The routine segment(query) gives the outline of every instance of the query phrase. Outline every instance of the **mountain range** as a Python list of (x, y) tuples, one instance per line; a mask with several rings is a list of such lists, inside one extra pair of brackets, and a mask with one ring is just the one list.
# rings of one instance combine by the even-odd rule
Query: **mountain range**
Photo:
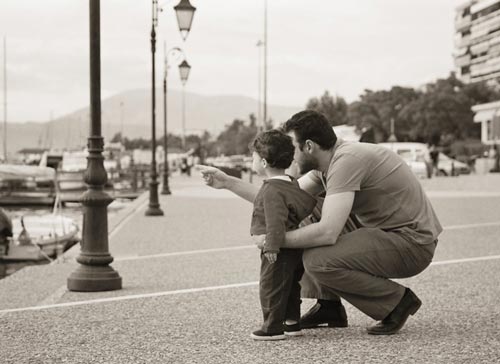
[[(7, 147), (9, 155), (24, 148), (78, 148), (86, 145), (90, 126), (89, 117), (89, 107), (85, 107), (47, 122), (40, 122), (8, 123), (7, 128), (8, 143)], [(185, 92), (185, 112), (186, 134), (197, 134), (205, 130), (216, 136), (235, 119), (248, 120), (251, 113), (257, 115), (258, 102), (250, 97), (234, 95), (228, 95), (208, 96)], [(139, 138), (151, 139), (151, 90), (139, 89), (120, 93), (101, 100), (102, 113), (101, 118), (102, 134), (107, 142), (117, 133), (122, 132), (125, 137), (130, 139)], [(168, 133), (180, 135), (182, 128), (182, 104), (183, 92), (179, 90), (169, 90), (168, 95), (167, 114), (167, 129)], [(293, 114), (301, 109), (300, 104), (296, 107), (272, 105), (268, 104), (268, 118), (272, 119), (276, 125), (286, 120)], [(158, 139), (163, 135), (163, 94), (162, 89), (156, 89), (156, 135)]]

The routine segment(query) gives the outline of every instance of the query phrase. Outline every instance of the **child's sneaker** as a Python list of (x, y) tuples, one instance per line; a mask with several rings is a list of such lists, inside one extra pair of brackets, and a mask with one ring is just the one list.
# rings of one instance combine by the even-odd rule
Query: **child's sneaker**
[(302, 336), (303, 334), (299, 323), (294, 324), (290, 325), (283, 323), (284, 333), (287, 336)]
[(267, 341), (283, 340), (286, 338), (284, 333), (269, 333), (265, 332), (262, 330), (259, 330), (255, 331), (250, 335), (252, 339), (256, 340)]

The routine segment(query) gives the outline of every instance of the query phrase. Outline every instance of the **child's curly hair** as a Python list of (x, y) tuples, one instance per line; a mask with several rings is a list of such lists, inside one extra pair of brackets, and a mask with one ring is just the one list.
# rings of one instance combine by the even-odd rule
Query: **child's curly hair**
[(295, 148), (292, 142), (292, 138), (282, 131), (274, 129), (260, 133), (255, 138), (250, 147), (251, 151), (255, 151), (258, 155), (266, 160), (270, 167), (274, 168), (285, 169), (291, 165), (294, 155)]

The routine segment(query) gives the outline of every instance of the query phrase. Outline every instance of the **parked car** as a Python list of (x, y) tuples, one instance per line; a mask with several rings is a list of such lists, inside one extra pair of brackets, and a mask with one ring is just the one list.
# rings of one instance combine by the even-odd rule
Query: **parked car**
[(439, 174), (445, 176), (450, 176), (464, 174), (470, 174), (471, 171), (469, 166), (465, 163), (459, 161), (455, 159), (449, 157), (443, 153), (439, 153), (438, 166)]
[(426, 145), (422, 143), (402, 142), (396, 142), (392, 143), (380, 143), (378, 144), (393, 151), (401, 157), (406, 162), (417, 177), (422, 179), (429, 178), (432, 170), (432, 167), (430, 163), (428, 150)]
[[(416, 175), (420, 178), (430, 178), (432, 175), (432, 164), (429, 150), (426, 144), (413, 142), (396, 142), (394, 143), (381, 143), (379, 144), (393, 151), (402, 157)], [(450, 176), (470, 173), (470, 167), (466, 164), (455, 159), (452, 159), (440, 151), (438, 162), (438, 175), (445, 176)]]

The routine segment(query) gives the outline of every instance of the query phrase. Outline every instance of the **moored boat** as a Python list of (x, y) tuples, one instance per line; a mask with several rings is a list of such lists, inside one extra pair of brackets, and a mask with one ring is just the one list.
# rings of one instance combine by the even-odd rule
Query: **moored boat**
[(0, 164), (0, 205), (6, 206), (17, 205), (53, 205), (57, 194), (55, 170), (53, 168), (34, 166), (6, 164)]
[(79, 227), (73, 219), (60, 215), (51, 214), (42, 216), (26, 216), (12, 219), (12, 227), (13, 237), (8, 239), (8, 245), (0, 249), (0, 260), (5, 261), (37, 261), (51, 258), (59, 255), (80, 240), (79, 235)]

